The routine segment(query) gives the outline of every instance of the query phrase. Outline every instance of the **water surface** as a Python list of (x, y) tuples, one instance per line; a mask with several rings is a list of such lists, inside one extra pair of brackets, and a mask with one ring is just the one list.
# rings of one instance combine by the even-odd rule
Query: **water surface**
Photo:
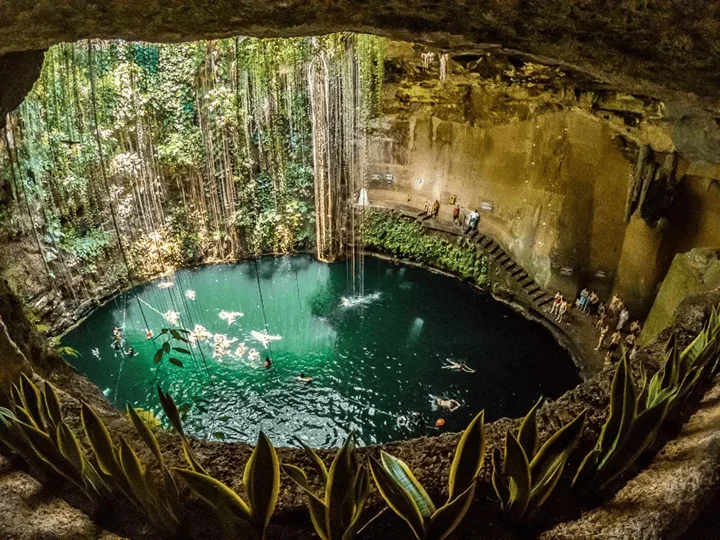
[[(444, 430), (460, 431), (477, 412), (485, 408), (487, 421), (523, 415), (540, 396), (555, 398), (580, 381), (569, 355), (556, 343), (548, 330), (461, 282), (423, 270), (372, 258), (365, 259), (365, 296), (353, 297), (349, 267), (343, 262), (326, 265), (303, 255), (180, 270), (174, 276), (143, 285), (108, 302), (63, 339), (63, 344), (77, 348), (81, 357), (68, 359), (103, 390), (111, 402), (120, 408), (129, 403), (163, 417), (154, 385), (170, 392), (186, 415), (186, 430), (199, 438), (254, 441), (261, 429), (278, 445), (291, 445), (296, 435), (318, 448), (339, 445), (350, 430), (355, 431), (362, 445), (437, 434), (436, 419), (445, 419)], [(172, 365), (167, 354), (159, 364), (152, 363), (156, 351), (166, 339), (161, 328), (192, 329), (202, 325), (210, 337), (186, 344), (171, 340), (171, 344), (192, 353), (171, 352), (185, 367)], [(436, 409), (432, 396), (456, 400), (463, 406), (454, 413)], [(464, 361), (474, 373), (443, 369), (449, 360)], [(113, 349), (113, 327), (123, 327), (121, 350)], [(313, 380), (308, 385), (295, 379), (302, 373)], [(272, 369), (261, 367), (266, 356), (272, 358)], [(146, 328), (153, 329), (156, 339), (146, 340)], [(232, 343), (216, 350), (215, 344), (225, 339)], [(132, 356), (125, 353), (131, 346), (137, 354)]]

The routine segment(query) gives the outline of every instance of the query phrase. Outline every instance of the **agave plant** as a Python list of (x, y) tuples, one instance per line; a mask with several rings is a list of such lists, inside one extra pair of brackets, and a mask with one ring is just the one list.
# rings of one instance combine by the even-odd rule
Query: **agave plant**
[(359, 462), (355, 448), (354, 435), (350, 434), (334, 458), (329, 471), (315, 451), (300, 441), (307, 455), (311, 460), (315, 469), (325, 484), (324, 495), (315, 493), (309, 485), (305, 471), (293, 465), (283, 464), (282, 469), (308, 496), (308, 506), (313, 526), (321, 540), (353, 540), (366, 522), (362, 515), (365, 508), (369, 491), (369, 473)]
[(484, 410), (476, 416), (462, 434), (458, 443), (450, 469), (448, 483), (448, 497), (444, 505), (437, 508), (423, 487), (404, 462), (381, 450), (381, 460), (370, 459), (371, 472), (380, 493), (392, 510), (408, 524), (416, 538), (426, 540), (442, 540), (448, 537), (458, 526), (467, 512), (473, 500), (477, 477), (482, 467), (485, 451), (484, 424)]
[(53, 386), (46, 381), (41, 389), (23, 373), (19, 385), (14, 384), (11, 391), (10, 408), (0, 408), (0, 439), (12, 450), (42, 474), (57, 474), (79, 487), (89, 499), (95, 502), (101, 502), (109, 492), (108, 487), (83, 452), (79, 441), (63, 420), (59, 399)]
[(180, 416), (174, 400), (158, 387), (161, 404), (173, 427), (181, 438), (184, 454), (190, 469), (173, 468), (172, 472), (181, 478), (195, 494), (205, 501), (215, 512), (224, 527), (227, 537), (235, 537), (235, 530), (239, 522), (248, 522), (255, 528), (263, 539), (276, 505), (279, 493), (280, 475), (280, 465), (275, 449), (266, 435), (260, 431), (256, 445), (244, 470), (243, 483), (247, 497), (247, 502), (225, 484), (211, 476), (199, 463), (182, 428)]
[(536, 414), (541, 399), (528, 413), (521, 424), (516, 438), (509, 431), (506, 435), (504, 456), (499, 448), (495, 448), (492, 459), (493, 463), (492, 483), (503, 510), (510, 518), (518, 520), (543, 505), (555, 488), (563, 472), (568, 458), (578, 442), (582, 432), (585, 415), (585, 411), (555, 433), (539, 448)]
[(639, 413), (638, 402), (638, 395), (629, 370), (627, 354), (623, 351), (622, 358), (614, 375), (611, 388), (609, 412), (596, 445), (584, 458), (573, 480), (573, 486), (585, 491), (592, 489), (603, 490), (611, 482), (628, 469), (642, 453), (653, 441), (667, 413), (670, 402), (676, 394), (676, 390), (651, 394), (647, 392), (646, 407)]

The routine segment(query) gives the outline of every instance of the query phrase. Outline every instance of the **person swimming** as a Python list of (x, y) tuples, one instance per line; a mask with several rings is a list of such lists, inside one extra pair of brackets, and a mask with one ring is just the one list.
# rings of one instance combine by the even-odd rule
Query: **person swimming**
[(307, 384), (308, 384), (313, 380), (312, 377), (307, 377), (303, 374), (305, 373), (301, 373), (299, 377), (296, 377), (296, 380), (303, 382), (304, 382)]
[(270, 369), (272, 366), (272, 360), (269, 358), (271, 357), (266, 357), (265, 360), (263, 367), (266, 369)]
[(138, 353), (131, 347), (129, 347), (125, 352), (126, 356), (129, 356), (133, 357), (137, 355)]
[(434, 403), (438, 406), (447, 410), (450, 412), (453, 412), (462, 406), (457, 400), (453, 399), (445, 399), (438, 397), (434, 397)]
[(470, 368), (464, 361), (456, 362), (450, 359), (446, 359), (447, 364), (441, 367), (444, 369), (449, 369), (457, 371), (463, 371), (467, 373), (475, 373), (475, 370)]
[(150, 340), (153, 339), (154, 335), (154, 333), (152, 330), (148, 329), (146, 329), (146, 339)]

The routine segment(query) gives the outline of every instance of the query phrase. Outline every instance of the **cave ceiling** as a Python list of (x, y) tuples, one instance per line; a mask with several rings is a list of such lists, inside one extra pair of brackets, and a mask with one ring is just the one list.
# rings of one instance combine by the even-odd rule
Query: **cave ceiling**
[(369, 32), (391, 38), (428, 44), (456, 55), (498, 49), (524, 55), (538, 63), (558, 64), (589, 77), (602, 86), (637, 95), (647, 95), (674, 104), (669, 108), (684, 124), (717, 126), (716, 118), (720, 112), (720, 0), (301, 0), (141, 0), (3, 0), (0, 4), (0, 116), (18, 106), (37, 78), (42, 61), (42, 50), (54, 44), (91, 38), (173, 42), (234, 36), (285, 37), (343, 31)]

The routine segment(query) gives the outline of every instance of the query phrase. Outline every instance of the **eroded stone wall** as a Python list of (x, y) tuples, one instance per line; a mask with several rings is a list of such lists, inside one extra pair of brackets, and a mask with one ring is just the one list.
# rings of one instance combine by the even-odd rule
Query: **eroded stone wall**
[[(465, 216), (474, 208), (480, 209), (483, 227), (497, 238), (542, 286), (572, 295), (585, 285), (596, 288), (603, 297), (618, 291), (637, 315), (646, 314), (676, 250), (720, 243), (714, 178), (720, 178), (720, 169), (715, 165), (683, 158), (673, 140), (674, 128), (662, 101), (594, 88), (590, 81), (574, 79), (555, 67), (529, 64), (517, 58), (494, 55), (459, 56), (442, 59), (417, 46), (395, 42), (390, 48), (382, 118), (378, 121), (370, 152), (370, 202), (413, 207), (420, 210), (437, 199), (441, 204), (439, 219), (451, 220), (453, 196)], [(694, 203), (690, 215), (676, 215), (688, 200)]]

